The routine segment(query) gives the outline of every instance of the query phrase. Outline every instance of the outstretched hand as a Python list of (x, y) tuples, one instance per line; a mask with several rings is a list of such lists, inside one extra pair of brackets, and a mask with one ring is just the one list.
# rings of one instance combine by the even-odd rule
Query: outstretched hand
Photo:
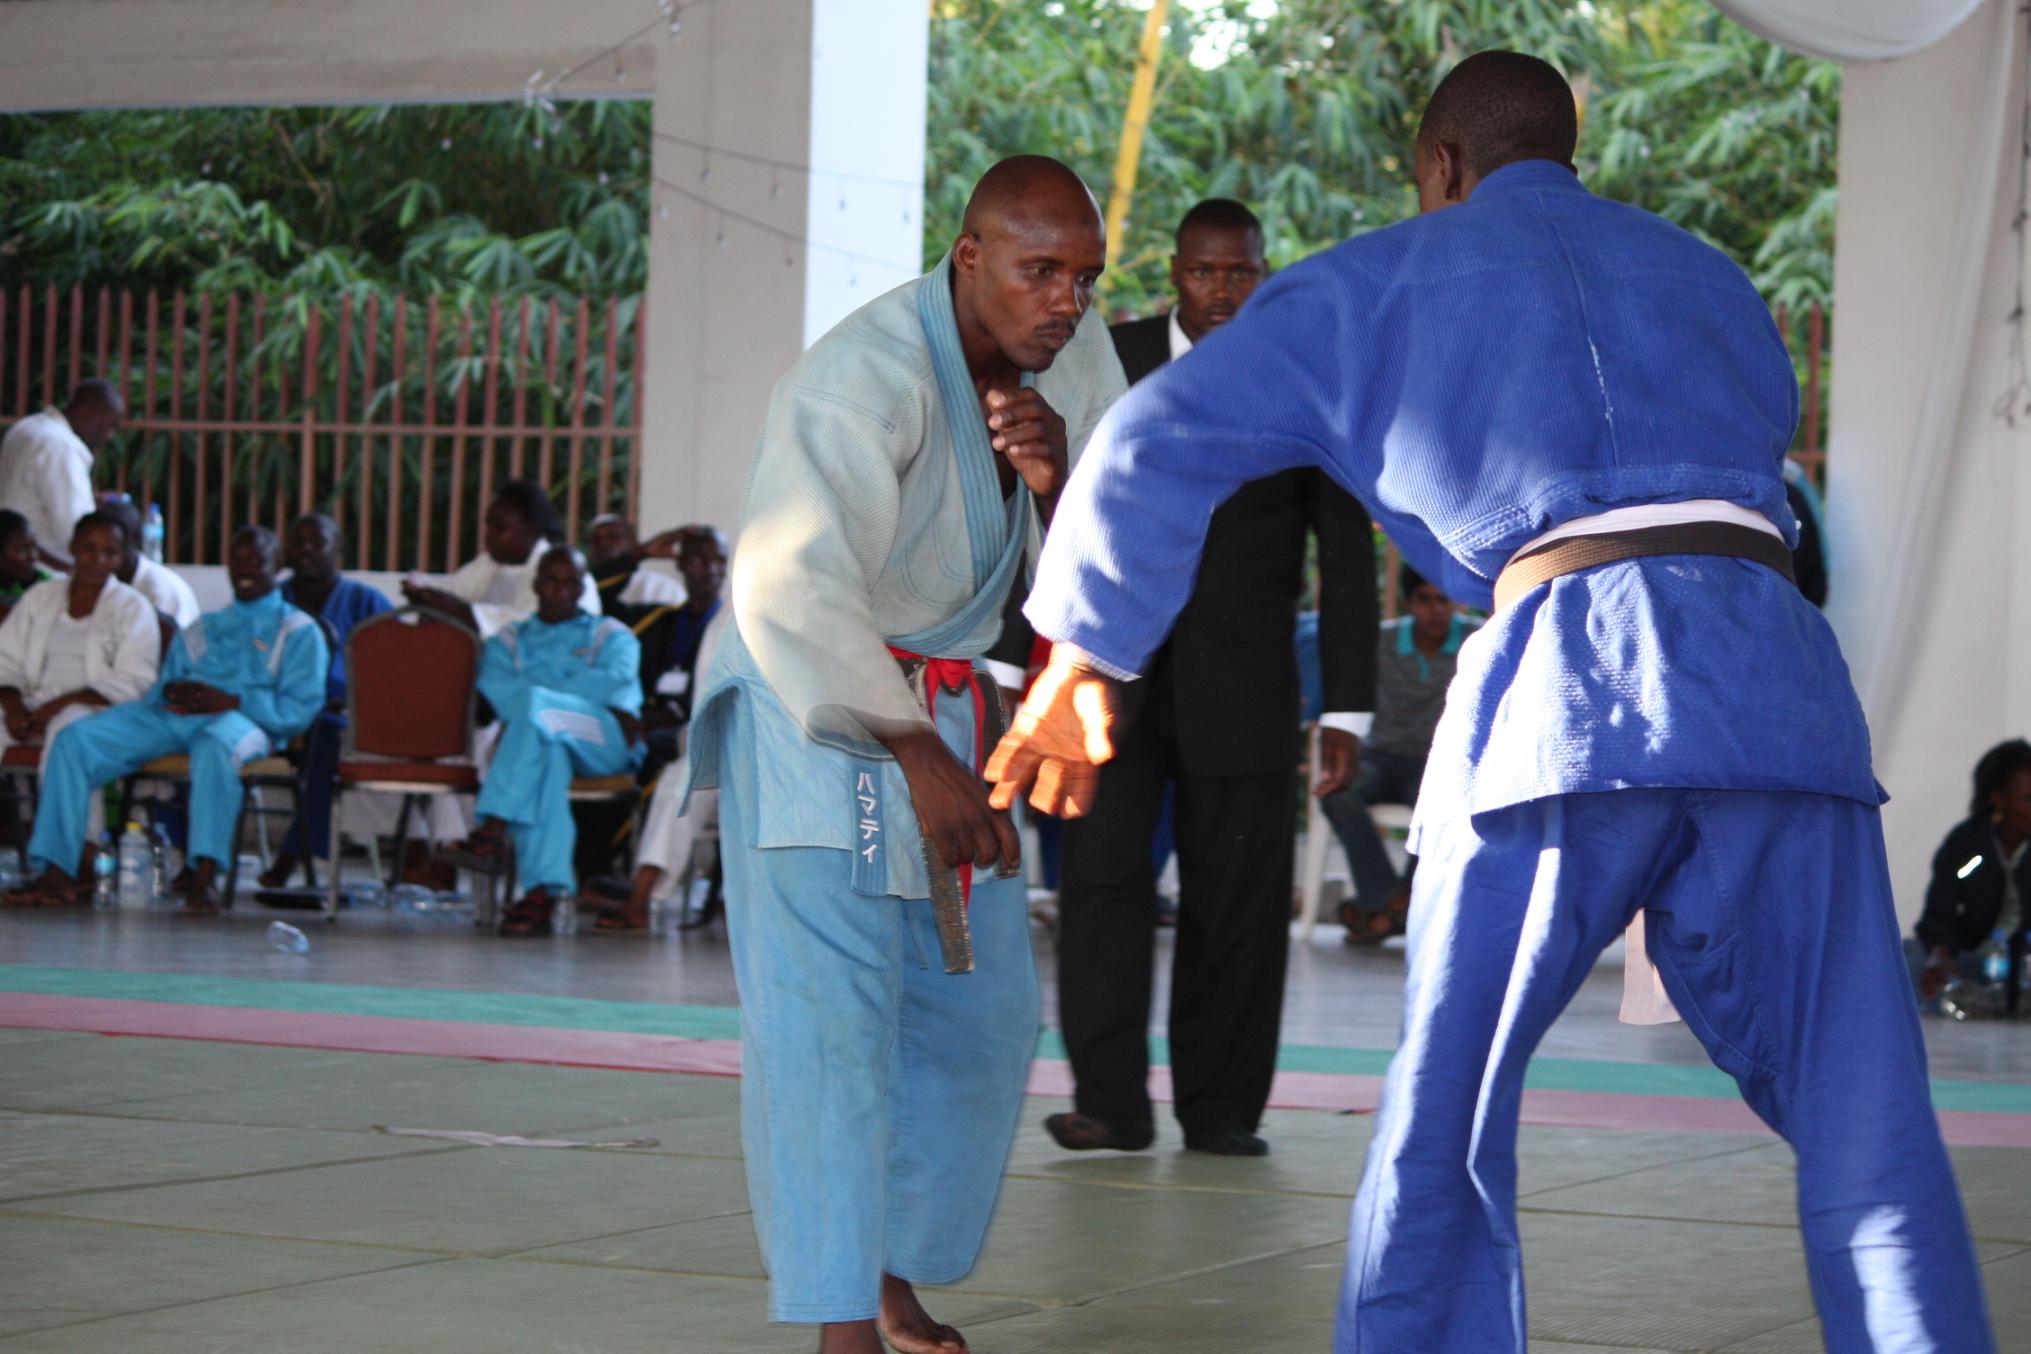
[(1098, 788), (1099, 766), (1114, 757), (1111, 731), (1117, 705), (1113, 680), (1079, 663), (1070, 650), (1060, 644), (1014, 718), (1011, 729), (991, 756), (984, 774), (995, 786), (990, 800), (996, 808), (1006, 808), (1024, 795), (1038, 811), (1062, 818), (1080, 818), (1090, 810)]

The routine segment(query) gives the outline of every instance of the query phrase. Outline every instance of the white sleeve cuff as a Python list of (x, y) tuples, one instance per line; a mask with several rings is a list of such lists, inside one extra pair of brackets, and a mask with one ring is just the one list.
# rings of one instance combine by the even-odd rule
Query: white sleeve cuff
[(1326, 712), (1321, 715), (1318, 722), (1321, 728), (1343, 731), (1365, 740), (1371, 733), (1374, 716), (1372, 712)]
[(1026, 684), (1026, 670), (1014, 664), (982, 658), (982, 664), (998, 686), (1010, 690), (1021, 692)]
[(1118, 667), (1105, 661), (1074, 645), (1063, 645), (1075, 658), (1080, 665), (1090, 668), (1116, 680), (1126, 682), (1138, 680), (1140, 675)]

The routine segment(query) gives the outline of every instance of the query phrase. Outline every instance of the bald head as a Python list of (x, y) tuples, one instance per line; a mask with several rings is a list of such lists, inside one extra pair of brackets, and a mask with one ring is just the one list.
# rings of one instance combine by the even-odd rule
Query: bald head
[(978, 181), (966, 207), (962, 230), (953, 247), (954, 304), (962, 345), (975, 378), (1010, 369), (1037, 372), (1047, 369), (1072, 336), (1092, 300), (1093, 287), (1105, 265), (1105, 229), (1100, 209), (1091, 191), (1071, 168), (1050, 157), (1023, 154), (1000, 161)]
[(1015, 228), (1042, 221), (1086, 221), (1104, 230), (1102, 214), (1090, 189), (1070, 167), (1052, 157), (1037, 155), (1016, 155), (998, 162), (978, 180), (966, 206), (962, 230), (976, 234), (996, 228)]
[(1499, 50), (1478, 53), (1460, 62), (1437, 87), (1423, 115), (1416, 146), (1421, 208), (1425, 211), (1464, 200), (1478, 181), (1505, 165), (1524, 160), (1548, 160), (1571, 168), (1577, 139), (1577, 113), (1571, 88), (1559, 71), (1540, 59), (1519, 53)]

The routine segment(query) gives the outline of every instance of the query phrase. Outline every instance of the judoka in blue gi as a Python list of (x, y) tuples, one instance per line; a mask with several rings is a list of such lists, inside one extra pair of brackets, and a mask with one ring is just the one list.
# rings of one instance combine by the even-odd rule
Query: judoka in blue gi
[(1732, 261), (1656, 216), (1591, 196), (1574, 174), (1575, 110), (1568, 86), (1547, 64), (1507, 52), (1464, 60), (1433, 95), (1416, 146), (1421, 216), (1340, 245), (1271, 279), (1231, 324), (1129, 394), (1102, 428), (1061, 504), (1027, 613), (1059, 645), (995, 764), (998, 803), (1033, 785), (1038, 808), (1082, 805), (1107, 747), (1108, 683), (1138, 670), (1185, 597), (1208, 514), (1239, 482), (1295, 465), (1320, 464), (1365, 503), (1415, 566), (1455, 597), (1497, 612), (1463, 647), (1418, 804), (1404, 1027), (1353, 1214), (1336, 1345), (1341, 1354), (1522, 1353), (1527, 1331), (1515, 1207), (1515, 1138), (1527, 1059), (1605, 947), (1638, 917), (1669, 998), (1754, 1109), (1795, 1147), (1807, 1266), (1828, 1349), (1981, 1353), (1994, 1349), (1964, 1214), (1929, 1099), (1923, 1044), (1899, 946), (1864, 722), (1833, 633), (1783, 572), (1797, 527), (1786, 510), (1781, 462), (1798, 414), (1793, 368), (1762, 300)]
[[(734, 624), (717, 646), (693, 709), (694, 785), (718, 788), (730, 942), (742, 1001), (744, 1152), (774, 1321), (821, 1323), (821, 1351), (963, 1351), (964, 1337), (925, 1313), (912, 1285), (954, 1282), (973, 1268), (996, 1198), (1038, 1032), (1037, 988), (1013, 821), (990, 808), (980, 769), (992, 690), (973, 661), (994, 642), (1010, 584), (1033, 551), (1072, 454), (1125, 383), (1100, 316), (1088, 310), (1105, 258), (1102, 219), (1086, 185), (1056, 160), (1023, 156), (994, 166), (976, 186), (952, 252), (928, 275), (872, 301), (821, 338), (776, 386), (749, 483), (744, 523), (730, 575)], [(973, 971), (947, 972), (933, 918), (929, 854), (969, 883)]]
[(27, 858), (49, 887), (62, 890), (81, 855), (90, 797), (100, 786), (133, 773), (152, 759), (180, 753), (190, 757), (189, 855), (193, 872), (183, 911), (201, 916), (218, 912), (218, 866), (230, 859), (243, 791), (238, 769), (248, 761), (268, 755), (306, 729), (324, 704), (329, 650), (316, 620), (284, 599), (275, 584), (280, 552), (276, 535), (265, 527), (246, 526), (232, 538), (226, 563), (235, 602), (203, 616), (174, 638), (154, 688), (139, 700), (108, 709), (63, 729), (49, 745)]
[(483, 872), (504, 873), (511, 858), (527, 892), (502, 919), (500, 933), (511, 936), (549, 934), (555, 906), (573, 906), (575, 826), (568, 794), (573, 777), (614, 776), (637, 769), (643, 757), (639, 643), (624, 623), (580, 609), (587, 575), (574, 550), (558, 545), (541, 554), (534, 579), (537, 613), (498, 630), (484, 646), (477, 687), (503, 725), (475, 809), (480, 821), (470, 838), (445, 853), (454, 862)]
[(302, 799), (298, 818), (293, 822), (272, 865), (258, 880), (264, 888), (281, 888), (304, 860), (328, 855), (333, 789), (345, 725), (346, 674), (344, 653), (348, 635), (355, 625), (392, 608), (391, 602), (379, 590), (342, 575), (346, 541), (338, 522), (325, 513), (308, 513), (291, 525), (286, 547), (291, 574), (279, 587), (284, 599), (326, 623), (334, 647), (329, 672), (326, 704), (311, 726), (302, 751)]

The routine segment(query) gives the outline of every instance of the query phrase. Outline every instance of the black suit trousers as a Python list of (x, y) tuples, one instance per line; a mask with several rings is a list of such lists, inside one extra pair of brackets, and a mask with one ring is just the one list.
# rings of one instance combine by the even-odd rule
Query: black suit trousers
[(1189, 1134), (1256, 1129), (1269, 1094), (1278, 1043), (1291, 913), (1296, 767), (1238, 776), (1197, 776), (1185, 769), (1172, 739), (1143, 720), (1121, 739), (1116, 758), (1104, 766), (1092, 814), (1064, 824), (1059, 948), (1060, 1023), (1076, 1083), (1076, 1109), (1121, 1129), (1154, 1124), (1147, 1086), (1156, 914), (1152, 840), (1167, 781), (1174, 785), (1180, 892), (1171, 986), (1170, 1057), (1177, 1119)]

